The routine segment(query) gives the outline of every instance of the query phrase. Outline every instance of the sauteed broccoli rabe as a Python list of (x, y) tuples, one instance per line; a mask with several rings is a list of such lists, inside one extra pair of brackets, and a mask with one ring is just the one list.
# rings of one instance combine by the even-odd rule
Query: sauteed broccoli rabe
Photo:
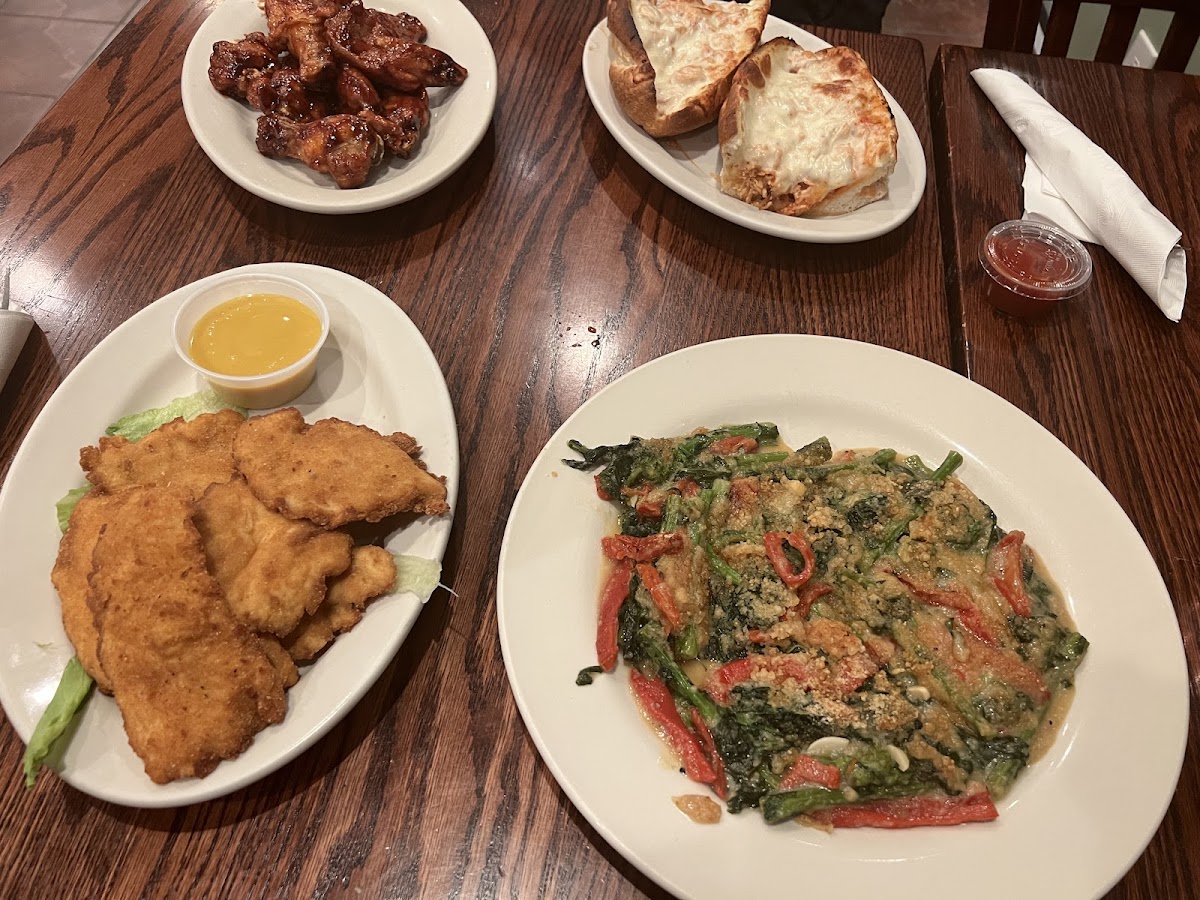
[(581, 458), (564, 463), (595, 474), (595, 489), (618, 510), (619, 533), (603, 539), (601, 548), (611, 567), (600, 598), (596, 666), (580, 672), (580, 685), (615, 669), (620, 656), (630, 668), (633, 694), (692, 780), (708, 786), (733, 812), (757, 807), (770, 824), (801, 816), (822, 827), (950, 825), (996, 818), (995, 806), (1027, 764), (1050, 745), (1070, 698), (1074, 675), (1088, 647), (1020, 531), (1003, 531), (991, 509), (954, 475), (964, 460), (954, 451), (936, 466), (889, 449), (834, 452), (824, 436), (792, 452), (771, 423), (751, 423), (663, 439), (634, 438), (623, 445), (592, 447), (568, 443)]

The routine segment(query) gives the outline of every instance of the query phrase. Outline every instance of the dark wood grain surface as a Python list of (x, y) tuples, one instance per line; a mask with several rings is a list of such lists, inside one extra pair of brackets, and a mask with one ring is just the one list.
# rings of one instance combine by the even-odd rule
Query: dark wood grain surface
[[(1200, 216), (1195, 187), (1200, 168), (1200, 78), (1102, 64), (944, 46), (936, 60), (930, 80), (956, 368), (1016, 404), (1063, 440), (1103, 481), (1139, 529), (1164, 577), (1180, 622), (1191, 676), (1191, 729), (1179, 788), (1164, 822), (1145, 854), (1111, 895), (1132, 898), (1194, 897), (1200, 880), (1200, 731), (1195, 711), (1200, 667), (1200, 434), (1200, 300), (1198, 256)], [(1091, 292), (1062, 305), (1044, 320), (1031, 323), (996, 312), (984, 301), (985, 277), (976, 257), (981, 240), (994, 224), (1021, 216), (1024, 150), (968, 73), (977, 67), (997, 67), (1015, 71), (1121, 164), (1157, 207), (1182, 230), (1188, 257), (1189, 291), (1181, 324), (1169, 322), (1105, 249), (1090, 246), (1095, 268)]]
[[(505, 678), (495, 620), (495, 572), (504, 524), (522, 477), (546, 438), (582, 401), (621, 373), (671, 350), (711, 339), (761, 332), (829, 333), (891, 346), (948, 366), (952, 351), (933, 178), (914, 218), (890, 235), (858, 246), (806, 246), (742, 231), (671, 194), (621, 151), (590, 108), (579, 70), (584, 37), (602, 16), (603, 2), (540, 3), (535, 0), (468, 0), (499, 57), (500, 89), (493, 125), (470, 160), (438, 189), (397, 209), (332, 219), (271, 206), (224, 179), (196, 145), (181, 110), (178, 82), (184, 50), (212, 6), (193, 0), (152, 0), (0, 169), (0, 264), (12, 267), (12, 296), (31, 310), (39, 325), (0, 395), (0, 473), (61, 379), (111, 330), (149, 302), (199, 277), (244, 263), (283, 260), (332, 265), (377, 286), (407, 312), (428, 339), (446, 375), (458, 416), (464, 474), (444, 576), (458, 596), (436, 596), (377, 685), (327, 737), (272, 777), (221, 800), (175, 811), (136, 811), (96, 802), (49, 776), (27, 794), (17, 775), (22, 745), (9, 725), (0, 729), (0, 897), (193, 896), (626, 897), (659, 891), (607, 846), (572, 807), (541, 762), (520, 720)], [(925, 66), (916, 41), (823, 31), (821, 36), (857, 47), (908, 113), (929, 151)]]

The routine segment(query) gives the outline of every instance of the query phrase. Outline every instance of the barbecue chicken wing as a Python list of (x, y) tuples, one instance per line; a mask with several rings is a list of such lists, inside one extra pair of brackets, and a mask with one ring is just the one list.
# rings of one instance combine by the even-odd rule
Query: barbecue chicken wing
[(266, 35), (260, 32), (253, 32), (236, 42), (222, 41), (215, 42), (210, 58), (209, 75), (210, 82), (219, 93), (238, 99), (245, 99), (250, 82), (261, 78), (279, 64), (279, 56), (270, 46)]
[(355, 115), (339, 114), (308, 123), (294, 123), (273, 113), (259, 118), (256, 143), (258, 150), (265, 155), (277, 158), (283, 157), (297, 159), (315, 171), (330, 174), (339, 188), (359, 187), (366, 181), (372, 166), (382, 158), (384, 146), (381, 138), (362, 120)]
[(362, 110), (357, 114), (381, 137), (387, 150), (402, 158), (408, 158), (418, 146), (429, 123), (430, 114), (427, 96), (424, 90), (414, 94), (401, 93), (383, 89), (382, 114), (375, 109)]
[(329, 99), (323, 91), (310, 87), (303, 82), (296, 61), (291, 57), (281, 57), (270, 47), (266, 34), (253, 33), (237, 42), (220, 41), (214, 44), (209, 67), (210, 82), (221, 94), (246, 101), (252, 108), (268, 113), (273, 112), (298, 121), (316, 120), (328, 114)]
[(421, 43), (413, 37), (425, 30), (413, 17), (394, 16), (364, 8), (359, 0), (353, 1), (325, 22), (325, 30), (334, 55), (339, 61), (359, 68), (378, 86), (387, 86), (403, 92), (414, 93), (425, 87), (460, 85), (467, 76), (467, 71), (444, 52)]
[(264, 5), (271, 45), (279, 50), (286, 49), (298, 60), (301, 79), (307, 84), (314, 84), (324, 79), (332, 71), (333, 61), (324, 26), (325, 20), (339, 11), (347, 0), (265, 0)]

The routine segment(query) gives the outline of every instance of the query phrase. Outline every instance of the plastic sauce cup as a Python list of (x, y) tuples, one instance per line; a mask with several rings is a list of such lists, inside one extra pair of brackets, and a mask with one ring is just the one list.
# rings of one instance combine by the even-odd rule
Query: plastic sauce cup
[(980, 263), (988, 277), (985, 299), (999, 310), (1018, 317), (1035, 318), (1049, 313), (1058, 302), (1082, 293), (1091, 281), (1092, 260), (1084, 245), (1071, 235), (1053, 226), (1026, 220), (1015, 220), (996, 225), (985, 237), (979, 252)]
[[(251, 409), (267, 409), (285, 405), (307, 389), (315, 377), (317, 356), (329, 334), (329, 315), (325, 304), (315, 292), (295, 279), (271, 274), (236, 274), (212, 281), (184, 300), (176, 314), (173, 325), (173, 339), (176, 352), (190, 367), (203, 376), (218, 396), (231, 403)], [(212, 371), (198, 364), (190, 355), (189, 348), (193, 332), (200, 319), (213, 308), (230, 300), (253, 294), (280, 294), (293, 298), (306, 306), (316, 314), (321, 324), (320, 334), (314, 346), (300, 359), (285, 368), (259, 375), (233, 376)]]

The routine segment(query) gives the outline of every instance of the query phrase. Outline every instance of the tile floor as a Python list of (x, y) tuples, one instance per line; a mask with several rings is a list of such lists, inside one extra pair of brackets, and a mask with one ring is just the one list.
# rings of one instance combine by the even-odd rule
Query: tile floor
[[(7, 157), (75, 78), (142, 5), (145, 0), (0, 0), (0, 107), (0, 161)], [(980, 45), (988, 0), (891, 0), (884, 21), (884, 32), (914, 37), (922, 41), (930, 63), (940, 42)]]
[(144, 0), (0, 0), (0, 160), (6, 158), (71, 83), (141, 6)]

